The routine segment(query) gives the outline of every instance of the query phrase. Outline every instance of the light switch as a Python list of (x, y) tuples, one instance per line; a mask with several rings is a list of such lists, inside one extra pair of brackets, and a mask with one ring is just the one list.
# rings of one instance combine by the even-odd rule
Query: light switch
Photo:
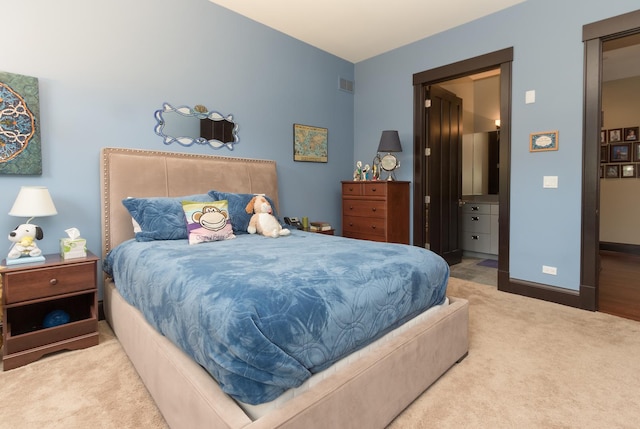
[(558, 188), (558, 176), (544, 176), (543, 179), (543, 188)]
[(528, 104), (535, 103), (535, 90), (529, 90), (525, 92), (525, 103)]

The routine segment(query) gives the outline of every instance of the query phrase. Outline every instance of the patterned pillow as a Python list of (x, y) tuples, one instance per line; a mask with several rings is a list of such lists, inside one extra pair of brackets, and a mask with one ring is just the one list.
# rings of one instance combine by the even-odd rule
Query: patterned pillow
[[(244, 234), (249, 233), (246, 231), (253, 213), (246, 213), (246, 206), (256, 194), (247, 194), (229, 193), (212, 190), (213, 191), (209, 191), (209, 196), (215, 200), (228, 200), (229, 213), (233, 228), (233, 231), (237, 234)], [(267, 195), (266, 197), (274, 211), (273, 215), (277, 218), (276, 210), (272, 200)]]
[(171, 240), (188, 238), (184, 214), (181, 203), (183, 200), (196, 201), (210, 201), (211, 197), (207, 194), (197, 194), (188, 196), (174, 197), (126, 198), (122, 202), (132, 216), (134, 223), (139, 225), (140, 231), (136, 231), (135, 236), (137, 241)]
[(189, 244), (197, 244), (205, 242), (226, 240), (236, 238), (233, 233), (231, 221), (229, 219), (228, 202), (225, 200), (210, 202), (203, 202), (183, 201), (182, 206), (186, 220), (186, 225), (188, 233)]

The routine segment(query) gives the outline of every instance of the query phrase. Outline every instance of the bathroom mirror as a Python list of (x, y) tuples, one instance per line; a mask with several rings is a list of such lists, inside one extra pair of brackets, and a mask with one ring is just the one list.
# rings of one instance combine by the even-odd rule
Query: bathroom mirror
[(207, 144), (215, 149), (226, 146), (229, 150), (233, 150), (233, 145), (239, 141), (238, 134), (238, 124), (234, 122), (232, 114), (225, 116), (215, 111), (208, 111), (205, 106), (197, 105), (193, 107), (185, 106), (174, 107), (168, 103), (163, 103), (162, 108), (156, 111), (155, 116), (157, 123), (154, 129), (155, 133), (163, 138), (164, 143), (168, 145), (176, 142), (184, 146), (190, 146), (195, 143), (200, 144)]

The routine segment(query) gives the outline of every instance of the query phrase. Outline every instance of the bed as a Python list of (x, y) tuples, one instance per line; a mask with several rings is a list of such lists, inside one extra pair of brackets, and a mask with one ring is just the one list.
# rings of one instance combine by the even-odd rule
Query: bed
[[(142, 282), (111, 271), (118, 261), (133, 257), (157, 265), (147, 252), (164, 248), (168, 255), (178, 255), (166, 271), (182, 271), (187, 264), (181, 259), (186, 250), (200, 252), (207, 247), (214, 248), (221, 259), (240, 249), (246, 259), (264, 258), (263, 254), (252, 254), (252, 248), (267, 246), (267, 254), (278, 255), (286, 252), (280, 246), (293, 250), (296, 257), (276, 259), (265, 275), (269, 284), (281, 283), (273, 279), (287, 278), (292, 268), (308, 280), (296, 285), (315, 307), (325, 300), (306, 285), (316, 282), (320, 268), (329, 284), (341, 284), (328, 294), (347, 293), (351, 284), (360, 281), (370, 284), (383, 274), (374, 270), (388, 258), (398, 265), (407, 260), (434, 257), (430, 252), (404, 245), (382, 245), (386, 255), (376, 256), (378, 244), (299, 231), (276, 239), (237, 233), (233, 239), (192, 246), (185, 240), (135, 240), (131, 214), (121, 202), (128, 197), (145, 198), (178, 197), (207, 194), (214, 190), (222, 195), (266, 194), (277, 211), (279, 203), (276, 164), (272, 161), (114, 148), (104, 148), (101, 153), (102, 222), (103, 228), (103, 263), (111, 275), (105, 278), (103, 303), (107, 320), (171, 428), (294, 428), (337, 427), (341, 428), (384, 427), (447, 370), (466, 355), (468, 348), (468, 303), (462, 299), (444, 296), (440, 285), (430, 292), (414, 287), (404, 295), (421, 295), (422, 304), (406, 303), (400, 292), (382, 328), (369, 334), (374, 342), (365, 346), (356, 329), (350, 329), (348, 337), (357, 350), (351, 353), (347, 348), (314, 353), (304, 350), (292, 360), (286, 355), (274, 366), (292, 368), (298, 379), (292, 386), (283, 381), (262, 380), (263, 372), (253, 372), (256, 356), (251, 352), (241, 372), (250, 374), (248, 378), (260, 382), (240, 392), (233, 389), (245, 381), (237, 381), (235, 368), (228, 379), (226, 362), (212, 369), (203, 357), (211, 351), (199, 352), (182, 343), (201, 343), (200, 334), (189, 335), (191, 321), (171, 323), (155, 318), (159, 312), (153, 305), (177, 289), (149, 296), (159, 283), (151, 276), (146, 281), (155, 284), (139, 293), (128, 289), (128, 283)], [(296, 267), (302, 257), (309, 261), (323, 261), (322, 256), (344, 246), (352, 256), (356, 246), (374, 246), (364, 261), (371, 260), (371, 267), (364, 270), (348, 270), (348, 257), (343, 267), (337, 259), (327, 267), (316, 267), (323, 262), (306, 264), (317, 269), (308, 272)], [(224, 278), (225, 285), (238, 269), (222, 270), (236, 262), (225, 260), (216, 270), (216, 279)], [(283, 331), (286, 321), (278, 320), (273, 328), (256, 323), (256, 331), (266, 336)], [(224, 307), (208, 312), (218, 301), (212, 300), (193, 313), (206, 313), (208, 317), (219, 317)], [(353, 293), (361, 301), (375, 300), (375, 287)], [(190, 280), (188, 293), (179, 292), (180, 306), (195, 287)], [(282, 289), (278, 303), (299, 291)], [(362, 326), (372, 325), (363, 314), (356, 314)], [(417, 271), (406, 275), (408, 282), (424, 275)], [(447, 273), (425, 274), (446, 282)], [(191, 271), (170, 282), (176, 285), (181, 277), (192, 279)], [(314, 364), (294, 368), (307, 358)], [(263, 310), (254, 302), (250, 307), (262, 315)], [(224, 287), (212, 294), (223, 294), (230, 288)], [(251, 324), (242, 328), (243, 333), (255, 328)], [(378, 318), (386, 319), (386, 312), (380, 309)], [(276, 349), (286, 349), (287, 345), (278, 342)], [(262, 351), (270, 348), (269, 344), (261, 343)], [(305, 349), (297, 343), (291, 349)], [(136, 270), (122, 268), (117, 273)], [(135, 301), (140, 309), (129, 304)], [(185, 337), (198, 339), (186, 342)], [(382, 294), (392, 294), (384, 288)], [(358, 271), (358, 279), (351, 278)]]

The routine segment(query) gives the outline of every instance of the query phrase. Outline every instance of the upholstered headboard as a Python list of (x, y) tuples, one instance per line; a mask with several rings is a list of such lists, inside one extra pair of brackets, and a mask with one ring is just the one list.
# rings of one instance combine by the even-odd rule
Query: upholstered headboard
[(278, 211), (278, 191), (276, 165), (275, 161), (237, 158), (118, 148), (103, 148), (101, 152), (101, 194), (103, 255), (120, 243), (134, 236), (131, 217), (121, 201), (128, 197), (176, 197), (215, 190), (238, 193), (261, 193), (270, 196)]

